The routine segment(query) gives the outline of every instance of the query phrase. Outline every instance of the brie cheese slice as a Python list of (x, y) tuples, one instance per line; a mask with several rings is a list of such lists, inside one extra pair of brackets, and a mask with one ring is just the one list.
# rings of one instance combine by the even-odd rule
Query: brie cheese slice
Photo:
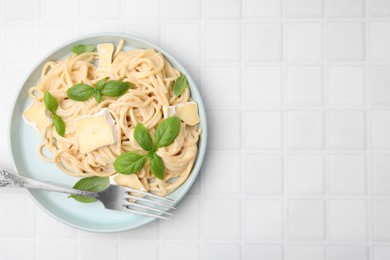
[(114, 178), (116, 184), (122, 186), (144, 191), (145, 189), (143, 185), (136, 174), (128, 174), (130, 175), (122, 174), (117, 174)]
[(86, 153), (90, 152), (96, 149), (107, 145), (111, 145), (115, 143), (115, 127), (114, 129), (115, 122), (113, 118), (112, 118), (108, 109), (105, 108), (95, 114), (82, 117), (76, 120), (75, 123), (76, 137), (78, 146), (81, 152)]
[(199, 122), (198, 107), (196, 102), (192, 101), (191, 102), (181, 103), (183, 104), (178, 104), (174, 106), (164, 106), (162, 107), (164, 118), (167, 118), (171, 116), (176, 116), (180, 119), (185, 123), (192, 126), (198, 124)]
[(97, 47), (99, 58), (98, 68), (97, 68), (96, 72), (99, 77), (106, 77), (111, 68), (112, 61), (112, 57), (114, 50), (114, 45), (110, 43), (105, 43), (103, 44), (98, 44)]
[(44, 104), (42, 103), (34, 103), (28, 107), (23, 114), (23, 118), (26, 123), (27, 124), (33, 127), (42, 135), (43, 135), (47, 128), (52, 122), (52, 121), (46, 114), (46, 108)]

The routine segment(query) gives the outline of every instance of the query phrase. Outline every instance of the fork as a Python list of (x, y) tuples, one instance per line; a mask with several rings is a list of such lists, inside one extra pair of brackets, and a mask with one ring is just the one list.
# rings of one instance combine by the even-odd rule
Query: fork
[[(51, 191), (90, 197), (101, 201), (106, 209), (114, 210), (142, 215), (167, 220), (173, 220), (173, 214), (166, 211), (174, 208), (175, 201), (168, 198), (161, 197), (151, 193), (131, 188), (114, 185), (109, 185), (105, 190), (98, 192), (93, 192), (64, 187), (48, 183), (42, 182), (22, 176), (0, 169), (0, 187), (13, 187)], [(143, 197), (133, 195), (134, 193), (145, 196)]]

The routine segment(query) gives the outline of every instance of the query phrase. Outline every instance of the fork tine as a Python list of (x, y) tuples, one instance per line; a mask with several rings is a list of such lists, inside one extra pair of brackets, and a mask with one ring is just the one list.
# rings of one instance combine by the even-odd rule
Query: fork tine
[(137, 207), (160, 213), (172, 216), (175, 216), (172, 213), (168, 212), (155, 208), (150, 207), (142, 204), (126, 201), (126, 204), (124, 206), (130, 207), (128, 205)]
[(129, 212), (140, 215), (148, 216), (157, 218), (167, 220), (173, 220), (173, 218), (163, 216), (159, 215), (152, 214), (150, 213), (142, 212), (128, 208), (129, 207), (125, 206), (123, 207), (123, 211), (128, 212)]
[(144, 195), (145, 195), (155, 198), (171, 203), (177, 203), (174, 200), (167, 198), (156, 195), (148, 192), (135, 189), (128, 187), (124, 188), (129, 191), (127, 192), (133, 192), (138, 193)]
[(154, 204), (165, 207), (169, 209), (175, 209), (175, 207), (161, 203), (157, 201), (152, 200), (141, 197), (135, 196), (128, 194), (126, 194), (124, 198), (129, 199), (136, 199), (136, 200), (148, 202)]

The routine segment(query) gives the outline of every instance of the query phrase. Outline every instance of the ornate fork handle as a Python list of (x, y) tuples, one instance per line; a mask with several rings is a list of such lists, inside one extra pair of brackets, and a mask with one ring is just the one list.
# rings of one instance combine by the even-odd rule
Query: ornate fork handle
[(99, 193), (80, 190), (59, 186), (53, 184), (47, 183), (42, 182), (12, 173), (5, 170), (0, 169), (0, 187), (15, 187), (20, 188), (37, 189), (49, 191), (60, 192), (75, 195), (79, 195), (83, 196), (94, 197), (94, 198), (99, 197)]

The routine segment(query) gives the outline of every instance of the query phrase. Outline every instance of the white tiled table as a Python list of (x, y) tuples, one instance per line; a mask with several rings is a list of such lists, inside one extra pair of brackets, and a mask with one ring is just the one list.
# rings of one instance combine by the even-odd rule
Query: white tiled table
[(209, 145), (204, 167), (196, 184), (176, 212), (177, 218), (172, 222), (157, 222), (135, 230), (116, 234), (96, 234), (75, 230), (54, 220), (36, 206), (24, 191), (0, 190), (0, 259), (93, 259), (230, 260), (242, 259), (281, 260), (390, 260), (390, 0), (380, 0), (150, 0), (135, 1), (121, 0), (2, 0), (0, 7), (0, 115), (3, 125), (0, 135), (0, 167), (12, 170), (6, 131), (13, 98), (22, 79), (37, 59), (63, 41), (87, 33), (109, 31), (129, 33), (143, 37), (167, 49), (188, 68), (199, 85), (207, 106), (210, 130)]

